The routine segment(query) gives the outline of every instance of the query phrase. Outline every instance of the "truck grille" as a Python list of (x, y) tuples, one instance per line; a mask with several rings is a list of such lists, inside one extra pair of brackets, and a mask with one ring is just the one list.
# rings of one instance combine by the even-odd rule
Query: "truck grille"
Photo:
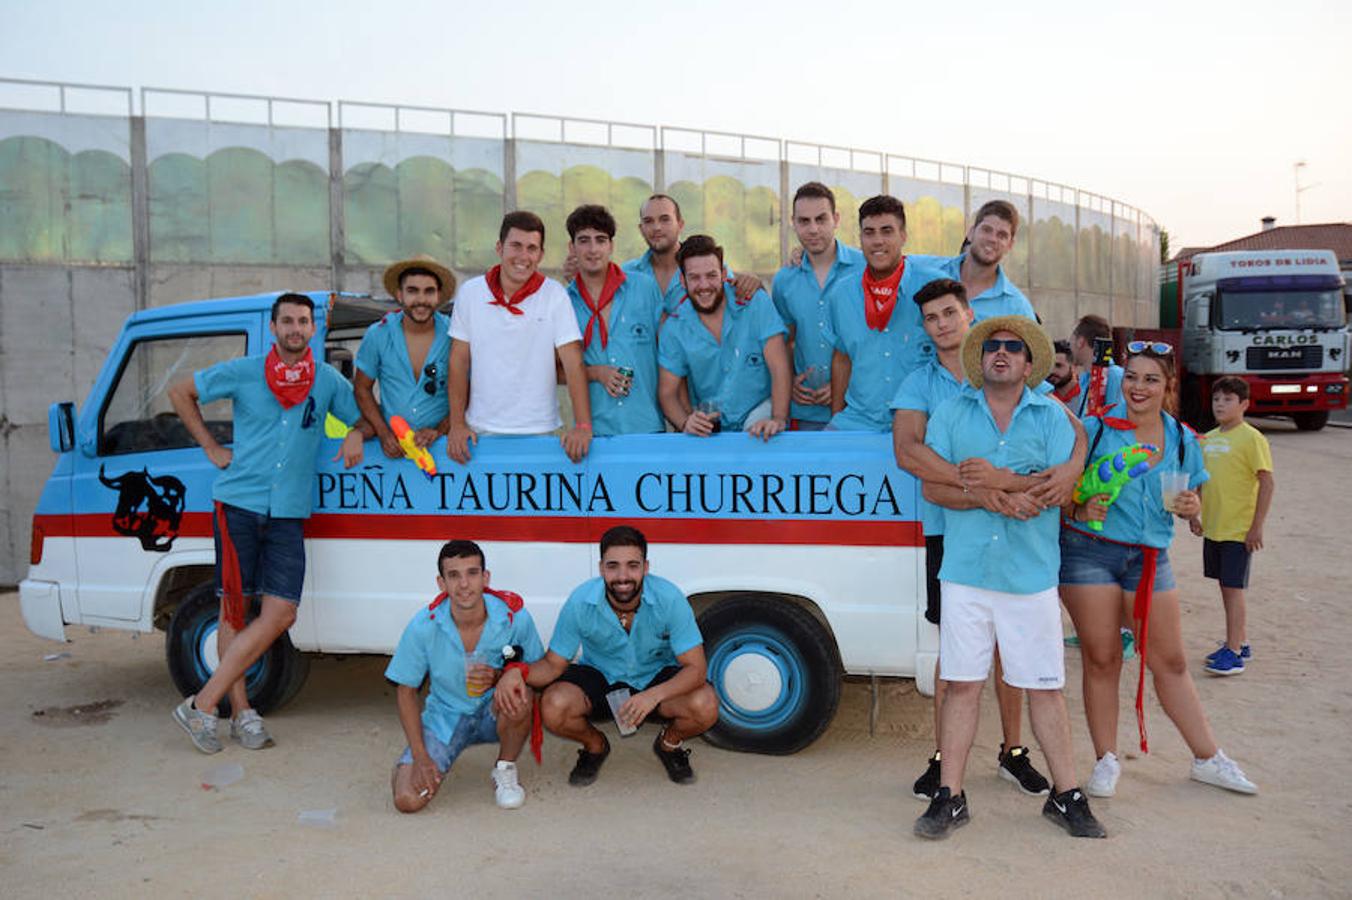
[(1246, 369), (1253, 370), (1320, 369), (1323, 363), (1323, 347), (1316, 345), (1311, 345), (1295, 347), (1249, 347), (1246, 352)]

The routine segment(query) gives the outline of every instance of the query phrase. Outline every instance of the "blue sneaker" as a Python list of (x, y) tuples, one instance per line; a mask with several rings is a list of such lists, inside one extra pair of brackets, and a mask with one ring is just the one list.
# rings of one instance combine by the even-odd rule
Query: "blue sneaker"
[(1245, 664), (1240, 654), (1237, 654), (1224, 644), (1205, 666), (1205, 671), (1214, 675), (1234, 675), (1241, 674), (1244, 670)]
[(1122, 646), (1122, 656), (1124, 661), (1128, 661), (1133, 659), (1137, 656), (1135, 639), (1132, 631), (1124, 629), (1120, 631)]
[[(1220, 642), (1218, 649), (1205, 657), (1205, 662), (1209, 664), (1213, 662), (1219, 656), (1222, 649), (1229, 649), (1225, 642)], [(1245, 643), (1241, 647), (1240, 653), (1238, 654), (1241, 659), (1247, 661), (1251, 659), (1251, 649), (1249, 644)]]

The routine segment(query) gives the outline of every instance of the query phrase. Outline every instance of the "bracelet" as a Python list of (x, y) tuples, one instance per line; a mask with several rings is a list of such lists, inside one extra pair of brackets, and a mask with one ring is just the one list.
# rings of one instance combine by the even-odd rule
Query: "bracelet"
[(591, 430), (592, 427), (590, 421), (585, 423), (575, 423), (575, 428), (580, 429)]

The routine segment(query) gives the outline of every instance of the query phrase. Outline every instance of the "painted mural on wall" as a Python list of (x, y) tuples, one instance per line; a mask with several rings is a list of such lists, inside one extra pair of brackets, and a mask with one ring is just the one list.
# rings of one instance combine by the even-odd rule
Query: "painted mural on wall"
[[(325, 266), (331, 263), (330, 180), (325, 164), (328, 135), (323, 131), (148, 120), (148, 224), (150, 260), (159, 263)], [(463, 271), (481, 271), (496, 262), (493, 249), (504, 204), (500, 141), (442, 137), (433, 152), (418, 151), (430, 141), (392, 134), (339, 132), (344, 145), (353, 147), (342, 174), (343, 259), (350, 265), (374, 265), (425, 252)], [(131, 264), (133, 257), (130, 165), (119, 153), (58, 139), (80, 126), (80, 116), (61, 117), (63, 131), (14, 135), (25, 124), (0, 114), (0, 260)], [(1032, 221), (1025, 221), (1006, 267), (1010, 278), (1030, 289), (1150, 297), (1153, 236), (1134, 222), (1083, 208), (1069, 204), (1037, 200)], [(646, 249), (636, 228), (640, 204), (653, 191), (653, 153), (537, 143), (518, 150), (517, 207), (540, 213), (548, 228), (544, 268), (557, 271), (566, 251), (565, 215), (579, 203), (606, 204), (617, 218), (616, 258), (629, 259)], [(781, 265), (781, 208), (777, 164), (715, 160), (667, 153), (668, 192), (681, 203), (688, 232), (710, 233), (725, 247), (730, 267), (769, 276)], [(908, 208), (909, 253), (957, 253), (965, 230), (962, 187), (908, 178), (892, 181)], [(793, 165), (790, 184), (821, 177), (836, 193), (843, 241), (858, 244), (857, 206), (882, 186), (881, 175)], [(972, 206), (999, 194), (972, 189)], [(1009, 197), (1026, 215), (1028, 197)], [(107, 117), (98, 117), (97, 128), (108, 130)]]

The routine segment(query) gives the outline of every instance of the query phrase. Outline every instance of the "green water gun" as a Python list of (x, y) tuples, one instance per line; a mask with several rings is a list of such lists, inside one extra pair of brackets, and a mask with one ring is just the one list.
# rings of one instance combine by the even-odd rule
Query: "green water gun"
[[(1154, 445), (1137, 443), (1119, 449), (1096, 460), (1085, 470), (1075, 488), (1073, 498), (1076, 503), (1084, 503), (1091, 497), (1106, 495), (1107, 499), (1105, 505), (1111, 505), (1118, 497), (1123, 487), (1149, 470), (1149, 458), (1158, 451)], [(1091, 530), (1102, 531), (1104, 522), (1092, 520), (1087, 523)]]

